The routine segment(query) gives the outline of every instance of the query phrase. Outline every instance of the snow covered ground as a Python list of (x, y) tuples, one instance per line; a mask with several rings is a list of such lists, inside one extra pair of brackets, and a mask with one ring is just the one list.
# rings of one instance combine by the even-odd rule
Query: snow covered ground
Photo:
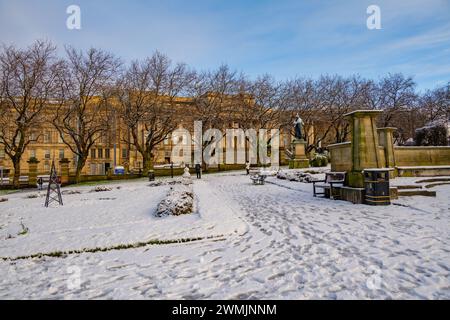
[[(435, 186), (437, 197), (403, 197), (388, 207), (374, 207), (312, 197), (312, 184), (295, 182), (268, 177), (266, 185), (254, 186), (246, 175), (236, 173), (204, 175), (202, 181), (195, 181), (196, 213), (188, 216), (154, 218), (153, 213), (169, 186), (149, 187), (145, 181), (110, 184), (111, 191), (97, 193), (89, 192), (93, 187), (72, 187), (65, 190), (77, 190), (82, 193), (64, 196), (65, 205), (61, 208), (42, 209), (44, 198), (27, 199), (28, 192), (6, 195), (9, 201), (0, 203), (0, 257), (11, 257), (42, 252), (97, 246), (107, 246), (148, 240), (214, 236), (215, 238), (180, 244), (152, 245), (138, 248), (9, 261), (0, 261), (0, 298), (46, 298), (69, 299), (89, 298), (160, 299), (174, 298), (211, 299), (313, 299), (397, 298), (418, 299), (427, 298), (450, 299), (450, 185)], [(401, 178), (392, 183), (410, 184), (425, 178)], [(20, 220), (30, 231), (20, 236)]]
[[(44, 207), (45, 192), (16, 193), (9, 196), (7, 202), (2, 203), (0, 218), (0, 257), (15, 257), (60, 251), (80, 250), (86, 248), (110, 247), (122, 244), (130, 244), (143, 241), (158, 240), (162, 241), (192, 238), (221, 236), (236, 232), (241, 233), (246, 231), (246, 224), (235, 215), (225, 206), (219, 211), (210, 210), (210, 202), (217, 202), (213, 191), (200, 182), (195, 184), (197, 213), (176, 217), (172, 216), (159, 218), (154, 215), (158, 204), (167, 193), (169, 186), (151, 187), (147, 181), (104, 185), (111, 191), (93, 192), (96, 187), (90, 186), (64, 188), (63, 193), (74, 193), (63, 195), (64, 206)], [(21, 224), (30, 231), (25, 235), (19, 235), (23, 228)], [(29, 195), (38, 195), (38, 198), (28, 198)]]

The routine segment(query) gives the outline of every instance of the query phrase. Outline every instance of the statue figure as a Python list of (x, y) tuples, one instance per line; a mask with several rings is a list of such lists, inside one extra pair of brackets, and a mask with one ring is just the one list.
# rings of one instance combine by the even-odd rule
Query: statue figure
[(300, 117), (298, 113), (294, 122), (295, 130), (295, 138), (302, 140), (303, 138), (302, 131), (303, 125), (303, 121)]

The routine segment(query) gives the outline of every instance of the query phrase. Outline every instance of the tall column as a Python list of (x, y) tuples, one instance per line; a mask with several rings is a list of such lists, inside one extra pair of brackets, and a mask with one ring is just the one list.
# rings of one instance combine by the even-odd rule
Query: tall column
[(395, 157), (394, 153), (393, 136), (393, 132), (397, 129), (393, 127), (385, 127), (383, 128), (379, 128), (377, 129), (379, 138), (379, 142), (381, 146), (383, 146), (385, 150), (385, 157), (386, 161), (385, 166), (391, 168), (395, 167)]
[(379, 110), (357, 110), (345, 115), (349, 120), (352, 130), (352, 170), (348, 175), (348, 182), (351, 187), (363, 188), (363, 179), (362, 170), (370, 168), (379, 168), (384, 166), (380, 158), (378, 147), (379, 146), (378, 135), (376, 125), (376, 117), (383, 111)]
[(66, 158), (64, 158), (59, 161), (61, 169), (60, 176), (61, 174), (61, 183), (62, 185), (66, 185), (69, 184), (69, 165), (70, 161)]
[(32, 186), (36, 187), (37, 181), (37, 170), (39, 162), (37, 159), (31, 159), (27, 161), (27, 162), (29, 166), (28, 174), (29, 180), (28, 184), (31, 186)]

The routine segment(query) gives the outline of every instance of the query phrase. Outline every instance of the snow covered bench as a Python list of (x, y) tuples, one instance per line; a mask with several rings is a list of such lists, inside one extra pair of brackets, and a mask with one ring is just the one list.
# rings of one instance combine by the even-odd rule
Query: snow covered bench
[[(318, 195), (322, 195), (326, 198), (328, 194), (331, 199), (333, 199), (334, 198), (332, 190), (334, 189), (332, 188), (338, 186), (342, 187), (344, 184), (345, 179), (346, 175), (346, 172), (329, 172), (325, 173), (325, 180), (313, 180), (313, 194), (315, 198)], [(321, 189), (324, 191), (322, 192), (318, 192), (317, 189)]]
[(258, 173), (250, 176), (250, 178), (253, 182), (253, 184), (258, 185), (263, 185), (267, 176), (266, 174)]

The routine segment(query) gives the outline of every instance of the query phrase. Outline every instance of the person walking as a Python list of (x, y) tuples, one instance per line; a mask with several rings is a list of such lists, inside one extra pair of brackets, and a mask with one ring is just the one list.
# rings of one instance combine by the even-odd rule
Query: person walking
[(196, 163), (195, 166), (195, 170), (197, 178), (197, 179), (201, 179), (201, 165), (198, 163)]
[(246, 161), (245, 166), (246, 171), (247, 175), (249, 175), (250, 169), (250, 162), (248, 161)]
[(38, 190), (43, 190), (43, 178), (41, 177), (40, 176), (37, 180), (38, 186)]

